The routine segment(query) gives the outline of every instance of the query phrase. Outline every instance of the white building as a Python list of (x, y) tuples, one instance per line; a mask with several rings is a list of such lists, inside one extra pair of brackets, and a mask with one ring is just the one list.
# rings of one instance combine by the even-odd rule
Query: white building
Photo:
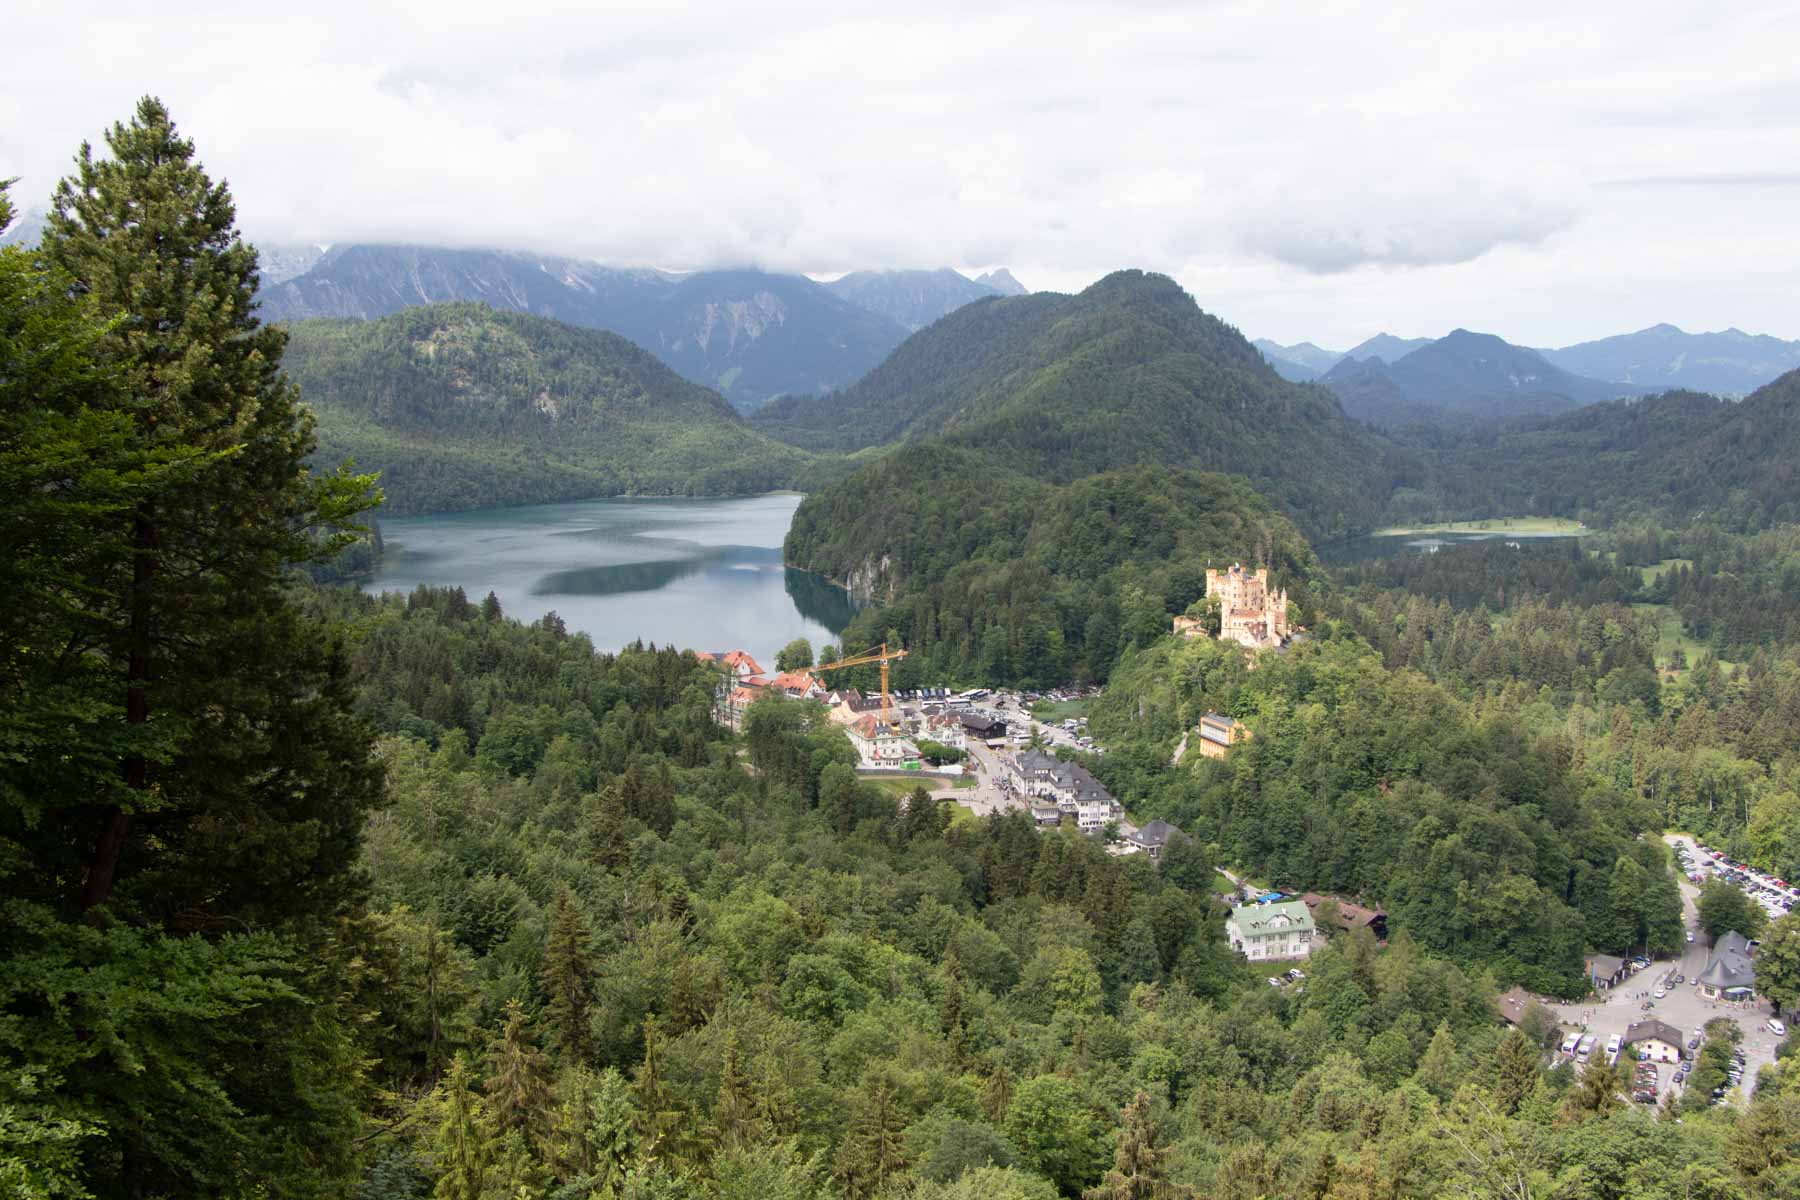
[(1314, 943), (1314, 921), (1304, 902), (1295, 900), (1276, 903), (1245, 905), (1234, 908), (1226, 923), (1229, 945), (1252, 961), (1303, 958), (1309, 955)]

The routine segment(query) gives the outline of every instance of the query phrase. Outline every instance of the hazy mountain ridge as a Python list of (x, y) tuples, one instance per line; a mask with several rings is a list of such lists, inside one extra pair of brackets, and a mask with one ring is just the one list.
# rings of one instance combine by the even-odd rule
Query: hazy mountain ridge
[(913, 333), (968, 303), (990, 296), (1024, 294), (1024, 289), (1004, 268), (973, 280), (954, 270), (945, 268), (936, 270), (877, 270), (853, 272), (824, 286), (833, 293), (850, 302), (892, 320)]
[(1715, 332), (1691, 334), (1667, 323), (1630, 333), (1540, 352), (1547, 360), (1567, 370), (1591, 377), (1629, 382), (1649, 388), (1682, 388), (1730, 396), (1745, 395), (1800, 365), (1800, 341), (1788, 341), (1767, 335), (1752, 335), (1733, 328)]
[(1346, 357), (1320, 380), (1338, 396), (1348, 415), (1377, 425), (1396, 426), (1436, 420), (1491, 421), (1554, 413), (1644, 391), (1636, 386), (1589, 379), (1558, 368), (1536, 351), (1512, 345), (1493, 335), (1459, 329), (1392, 362)]
[[(1731, 329), (1694, 335), (1666, 323), (1638, 331), (1556, 348), (1535, 348), (1533, 352), (1553, 366), (1579, 377), (1606, 383), (1626, 384), (1639, 393), (1680, 387), (1725, 396), (1743, 396), (1800, 365), (1800, 342)], [(1382, 332), (1345, 352), (1326, 350), (1306, 341), (1288, 346), (1265, 338), (1254, 343), (1274, 368), (1286, 378), (1298, 381), (1317, 380), (1345, 363), (1377, 359), (1389, 367), (1434, 342), (1429, 338), (1402, 339)], [(1345, 367), (1346, 374), (1367, 374)]]

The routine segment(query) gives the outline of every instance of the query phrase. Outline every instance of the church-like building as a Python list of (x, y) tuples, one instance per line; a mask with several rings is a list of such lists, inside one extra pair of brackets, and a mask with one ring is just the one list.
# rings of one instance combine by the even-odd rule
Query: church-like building
[(1249, 648), (1257, 649), (1279, 647), (1287, 641), (1291, 634), (1288, 617), (1288, 595), (1284, 589), (1270, 589), (1267, 567), (1251, 572), (1234, 563), (1228, 570), (1207, 570), (1207, 595), (1218, 599), (1220, 606), (1220, 638), (1236, 641)]

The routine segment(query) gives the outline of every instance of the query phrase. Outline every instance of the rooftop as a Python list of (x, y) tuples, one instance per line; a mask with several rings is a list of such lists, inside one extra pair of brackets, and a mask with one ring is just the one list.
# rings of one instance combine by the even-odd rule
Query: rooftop
[(1682, 1031), (1660, 1020), (1653, 1018), (1631, 1024), (1626, 1029), (1622, 1044), (1629, 1045), (1652, 1039), (1659, 1040), (1678, 1048), (1684, 1044), (1685, 1037)]
[(1234, 908), (1232, 916), (1240, 931), (1246, 935), (1285, 931), (1294, 929), (1313, 930), (1314, 922), (1304, 903), (1296, 900), (1276, 903), (1243, 905)]

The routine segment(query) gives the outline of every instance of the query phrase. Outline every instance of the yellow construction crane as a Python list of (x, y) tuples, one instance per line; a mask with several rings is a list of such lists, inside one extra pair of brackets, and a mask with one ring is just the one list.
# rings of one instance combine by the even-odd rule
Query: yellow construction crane
[(889, 692), (889, 662), (907, 657), (907, 650), (899, 648), (890, 651), (884, 642), (879, 648), (857, 656), (841, 658), (834, 662), (816, 666), (813, 670), (821, 672), (874, 663), (879, 663), (881, 680), (882, 722), (892, 727), (898, 727), (898, 721), (890, 715), (891, 704)]

